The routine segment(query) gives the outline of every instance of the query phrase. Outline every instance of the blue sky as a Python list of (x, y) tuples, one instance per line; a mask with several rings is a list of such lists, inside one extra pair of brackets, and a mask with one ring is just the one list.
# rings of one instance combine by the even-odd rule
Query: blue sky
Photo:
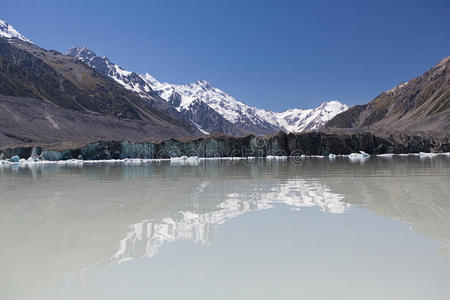
[(100, 55), (105, 55), (126, 69), (142, 73), (148, 72), (161, 81), (184, 83), (204, 79), (248, 104), (277, 111), (293, 107), (311, 108), (327, 100), (337, 99), (349, 105), (364, 103), (374, 98), (381, 92), (421, 74), (444, 57), (450, 55), (450, 1), (383, 1), (206, 1), (94, 1), (37, 1), (8, 0), (2, 4), (1, 17), (41, 47), (65, 52), (72, 45), (89, 47)]

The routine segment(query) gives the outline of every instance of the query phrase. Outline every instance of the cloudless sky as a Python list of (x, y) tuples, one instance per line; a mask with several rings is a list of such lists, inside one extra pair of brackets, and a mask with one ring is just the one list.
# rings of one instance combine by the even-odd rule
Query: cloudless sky
[(196, 0), (126, 1), (64, 1), (5, 0), (1, 5), (0, 18), (6, 21), (39, 46), (64, 52), (71, 46), (85, 46), (125, 68), (140, 73), (148, 72), (161, 81), (184, 83), (204, 79), (247, 104), (278, 111), (293, 107), (306, 108), (314, 107), (327, 100), (337, 99), (349, 105), (364, 103), (399, 83), (420, 75), (444, 57), (450, 55), (450, 0), (406, 1), (385, 0), (371, 1), (258, 1), (248, 0), (232, 1)]

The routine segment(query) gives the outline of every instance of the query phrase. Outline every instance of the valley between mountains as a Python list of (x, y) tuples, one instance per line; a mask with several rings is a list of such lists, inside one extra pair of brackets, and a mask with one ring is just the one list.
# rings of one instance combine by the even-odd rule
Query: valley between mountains
[[(85, 47), (72, 47), (64, 54), (54, 50), (46, 50), (34, 44), (6, 22), (0, 20), (0, 148), (4, 156), (13, 149), (30, 149), (35, 146), (41, 149), (79, 149), (85, 145), (99, 141), (112, 141), (155, 144), (168, 139), (177, 139), (181, 141), (214, 140), (218, 137), (228, 145), (233, 142), (226, 141), (251, 135), (256, 136), (265, 135), (292, 136), (280, 142), (296, 140), (297, 145), (307, 153), (324, 154), (332, 149), (337, 152), (359, 151), (360, 144), (354, 141), (363, 138), (369, 152), (410, 151), (444, 151), (449, 148), (448, 139), (450, 128), (450, 57), (444, 58), (422, 75), (381, 94), (369, 103), (349, 108), (344, 104), (336, 100), (325, 102), (318, 107), (310, 109), (293, 108), (283, 112), (274, 112), (247, 105), (204, 80), (180, 85), (159, 81), (149, 73), (141, 74), (125, 69)], [(334, 140), (330, 136), (336, 137), (344, 147), (324, 145)], [(307, 146), (297, 144), (302, 140), (312, 144)], [(285, 146), (292, 151), (291, 145)]]

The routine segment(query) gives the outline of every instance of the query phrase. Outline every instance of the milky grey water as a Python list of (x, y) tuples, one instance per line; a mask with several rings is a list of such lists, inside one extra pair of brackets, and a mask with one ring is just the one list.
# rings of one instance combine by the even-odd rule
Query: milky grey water
[(0, 299), (323, 299), (450, 299), (450, 158), (443, 156), (422, 159), (410, 156), (389, 158), (372, 157), (364, 161), (351, 161), (347, 158), (306, 158), (293, 161), (256, 160), (250, 161), (205, 161), (188, 165), (171, 162), (121, 163), (99, 163), (80, 166), (45, 165), (41, 166), (11, 166), (0, 168)]

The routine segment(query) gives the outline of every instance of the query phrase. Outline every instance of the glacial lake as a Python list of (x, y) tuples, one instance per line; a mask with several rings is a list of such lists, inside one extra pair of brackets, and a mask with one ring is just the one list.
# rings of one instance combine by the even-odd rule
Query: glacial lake
[(391, 158), (379, 157), (352, 161), (345, 157), (317, 158), (200, 161), (196, 163), (162, 161), (146, 162), (89, 163), (81, 165), (44, 164), (0, 167), (0, 299), (47, 299), (359, 299), (450, 299), (450, 157), (395, 156)]

